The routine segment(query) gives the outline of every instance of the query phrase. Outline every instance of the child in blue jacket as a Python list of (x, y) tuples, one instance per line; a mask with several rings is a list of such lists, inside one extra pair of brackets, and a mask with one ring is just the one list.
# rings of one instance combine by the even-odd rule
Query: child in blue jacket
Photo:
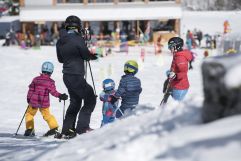
[(137, 62), (133, 60), (130, 60), (125, 63), (124, 68), (125, 75), (123, 75), (120, 81), (118, 89), (114, 95), (112, 96), (111, 97), (111, 101), (112, 103), (117, 101), (120, 98), (122, 98), (121, 104), (120, 108), (116, 111), (116, 118), (120, 118), (124, 114), (126, 110), (130, 110), (134, 109), (139, 102), (139, 96), (142, 91), (140, 78), (139, 80), (135, 75), (138, 71), (138, 66)]
[(102, 126), (109, 123), (113, 122), (115, 119), (115, 113), (117, 109), (117, 106), (118, 102), (113, 103), (109, 102), (111, 101), (111, 96), (115, 94), (115, 84), (113, 80), (111, 79), (105, 79), (103, 82), (103, 90), (100, 95), (100, 100), (103, 101), (103, 105), (102, 110), (103, 117), (101, 125)]

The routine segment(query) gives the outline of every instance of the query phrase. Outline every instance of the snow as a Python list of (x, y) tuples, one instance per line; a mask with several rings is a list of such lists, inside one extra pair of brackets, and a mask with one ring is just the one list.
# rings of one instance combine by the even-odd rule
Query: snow
[(225, 78), (225, 84), (228, 86), (226, 87), (233, 88), (237, 88), (241, 86), (241, 77), (237, 77), (237, 72), (238, 74), (241, 70), (241, 66), (240, 64), (236, 66), (230, 70), (226, 74), (224, 78)]
[[(125, 61), (131, 59), (137, 60), (140, 65), (140, 70), (136, 76), (141, 79), (143, 90), (140, 97), (140, 103), (134, 112), (127, 117), (117, 121), (102, 128), (99, 128), (101, 120), (101, 103), (98, 99), (96, 107), (91, 119), (91, 127), (95, 129), (94, 131), (86, 134), (80, 135), (71, 140), (58, 140), (51, 138), (28, 139), (14, 138), (13, 135), (16, 131), (27, 105), (26, 100), (26, 95), (29, 84), (33, 78), (39, 74), (41, 68), (41, 64), (45, 61), (52, 61), (55, 67), (52, 77), (55, 80), (57, 89), (61, 92), (67, 92), (62, 80), (62, 65), (57, 61), (55, 47), (41, 47), (41, 50), (33, 49), (23, 50), (16, 46), (14, 47), (0, 47), (0, 60), (1, 68), (0, 73), (1, 77), (0, 82), (0, 110), (0, 160), (8, 160), (29, 161), (35, 160), (39, 161), (46, 160), (52, 161), (77, 160), (95, 161), (99, 160), (108, 161), (156, 161), (160, 160), (165, 161), (239, 161), (241, 157), (241, 127), (238, 123), (241, 119), (240, 115), (226, 118), (207, 124), (201, 124), (201, 111), (203, 100), (203, 91), (201, 71), (200, 67), (203, 60), (203, 49), (197, 49), (193, 51), (197, 54), (193, 70), (189, 71), (190, 85), (189, 93), (183, 102), (179, 103), (170, 98), (166, 106), (162, 108), (158, 106), (163, 96), (162, 91), (162, 85), (165, 79), (165, 71), (169, 69), (172, 57), (167, 51), (160, 57), (153, 56), (153, 46), (146, 46), (146, 55), (145, 62), (141, 63), (140, 55), (141, 51), (141, 47), (131, 47), (129, 54), (118, 52), (118, 48), (113, 50), (113, 55), (103, 58), (98, 61), (91, 62), (97, 94), (101, 93), (101, 87), (103, 79), (110, 77), (118, 84), (123, 72), (123, 66)], [(57, 98), (51, 97), (51, 109), (61, 128), (62, 122), (63, 102), (59, 103)], [(49, 128), (38, 112), (35, 118), (35, 129), (38, 136), (43, 135)], [(206, 22), (199, 25), (206, 32), (217, 32), (219, 28), (215, 29), (213, 25), (209, 26)], [(184, 24), (191, 30), (192, 25), (197, 25), (196, 20), (191, 23)], [(25, 129), (24, 122), (19, 130), (19, 134), (23, 134)], [(92, 85), (90, 73), (87, 74), (88, 82)], [(191, 22), (188, 17), (181, 22)], [(70, 102), (66, 101), (66, 108)], [(213, 56), (217, 52), (213, 50)], [(212, 20), (211, 17), (208, 22)]]
[(220, 64), (220, 68), (215, 68), (210, 69), (212, 73), (212, 75), (216, 75), (221, 70), (222, 72), (224, 67), (225, 71), (224, 80), (225, 86), (229, 88), (239, 88), (241, 85), (241, 77), (237, 76), (237, 73), (239, 73), (241, 69), (241, 65), (240, 64), (241, 60), (241, 56), (240, 54), (238, 55), (229, 55), (225, 57), (225, 59), (221, 58), (223, 57), (218, 57), (218, 60), (215, 56), (215, 58), (209, 58), (204, 61), (206, 62), (216, 64)]
[(20, 17), (18, 16), (3, 16), (1, 17), (0, 18), (0, 23), (5, 22), (10, 22), (14, 21), (19, 20)]
[(204, 31), (203, 34), (208, 34), (213, 35), (219, 33), (223, 33), (223, 24), (225, 20), (228, 20), (230, 24), (231, 31), (234, 33), (240, 33), (241, 23), (238, 22), (241, 18), (241, 11), (225, 11), (227, 12), (221, 11), (197, 11), (193, 12), (189, 11), (185, 11), (184, 13), (183, 11), (183, 19), (181, 20), (182, 26), (182, 35), (184, 38), (187, 31), (187, 30), (191, 30), (191, 31), (195, 28), (198, 30)]

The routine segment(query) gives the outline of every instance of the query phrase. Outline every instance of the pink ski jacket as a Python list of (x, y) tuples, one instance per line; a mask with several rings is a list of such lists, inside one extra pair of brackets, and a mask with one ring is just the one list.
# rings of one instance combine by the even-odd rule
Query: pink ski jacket
[(27, 99), (30, 105), (35, 108), (46, 108), (50, 106), (49, 92), (52, 96), (59, 97), (60, 93), (56, 90), (55, 83), (55, 81), (51, 79), (49, 75), (45, 74), (41, 74), (40, 76), (34, 78), (29, 86), (28, 94), (27, 95)]

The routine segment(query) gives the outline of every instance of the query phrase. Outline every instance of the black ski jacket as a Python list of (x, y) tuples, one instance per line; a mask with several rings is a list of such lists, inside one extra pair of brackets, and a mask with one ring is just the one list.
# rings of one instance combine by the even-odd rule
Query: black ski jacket
[(84, 40), (80, 34), (76, 32), (69, 32), (68, 34), (66, 30), (61, 30), (60, 33), (60, 38), (57, 42), (56, 46), (58, 62), (63, 63), (63, 73), (66, 74), (72, 74), (84, 76), (85, 74), (84, 60), (90, 60), (92, 55), (89, 50), (86, 46)]

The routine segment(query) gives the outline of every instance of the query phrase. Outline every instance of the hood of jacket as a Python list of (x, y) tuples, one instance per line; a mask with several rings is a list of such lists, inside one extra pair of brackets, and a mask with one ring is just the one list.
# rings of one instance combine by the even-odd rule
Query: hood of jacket
[(67, 33), (69, 32), (64, 29), (61, 29), (59, 32), (60, 39), (59, 40), (61, 44), (64, 44), (68, 42), (71, 38), (69, 35), (72, 34), (76, 34), (76, 35), (80, 34), (78, 33), (75, 31), (74, 31), (70, 33)]
[(193, 56), (191, 52), (192, 51), (187, 50), (184, 50), (180, 51), (176, 53), (175, 52), (175, 56), (181, 56), (185, 57), (188, 61), (192, 61), (193, 60)]

